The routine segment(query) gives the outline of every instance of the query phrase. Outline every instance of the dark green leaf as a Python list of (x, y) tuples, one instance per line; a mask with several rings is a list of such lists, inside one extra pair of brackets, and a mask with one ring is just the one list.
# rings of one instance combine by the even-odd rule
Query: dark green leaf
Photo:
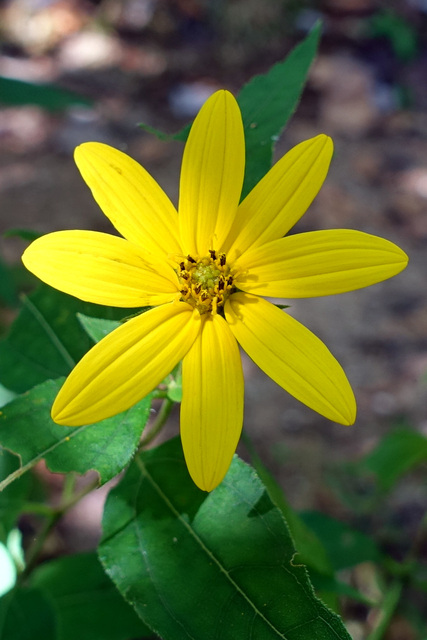
[[(22, 505), (28, 494), (30, 488), (29, 477), (27, 476), (21, 478), (0, 492), (0, 541), (5, 542), (8, 533), (16, 524), (17, 519), (22, 510)], [(20, 467), (20, 462), (18, 457), (0, 446), (0, 483), (6, 478)]]
[(12, 237), (18, 237), (24, 240), (33, 241), (42, 236), (43, 234), (39, 232), (29, 229), (13, 228), (14, 229), (9, 229), (3, 233), (3, 237), (7, 238)]
[[(305, 84), (310, 67), (316, 54), (322, 26), (318, 23), (304, 40), (292, 50), (285, 60), (274, 65), (267, 73), (253, 77), (243, 88), (237, 98), (241, 111), (245, 130), (246, 150), (246, 158), (245, 179), (242, 194), (242, 199), (268, 171), (271, 166), (274, 145), (296, 108)], [(143, 129), (163, 140), (186, 140), (190, 129), (188, 125), (175, 134), (169, 135), (145, 124), (139, 124)]]
[(95, 553), (88, 553), (61, 558), (42, 565), (32, 575), (32, 585), (40, 588), (53, 604), (57, 614), (58, 624), (58, 640), (128, 640), (134, 638), (152, 638), (152, 632), (148, 630), (130, 606), (126, 603), (104, 571)]
[(0, 444), (20, 456), (22, 466), (20, 473), (30, 468), (43, 457), (52, 472), (66, 473), (72, 470), (82, 474), (91, 469), (97, 470), (103, 484), (119, 473), (128, 463), (135, 451), (141, 434), (149, 416), (151, 400), (149, 395), (129, 410), (118, 415), (95, 424), (74, 428), (59, 426), (50, 419), (50, 411), (53, 401), (64, 380), (46, 382), (34, 388), (5, 406), (0, 414)]
[(298, 559), (303, 563), (314, 569), (319, 573), (332, 575), (332, 567), (325, 549), (319, 539), (315, 534), (304, 522), (297, 512), (293, 510), (286, 498), (283, 491), (269, 471), (266, 468), (259, 457), (246, 432), (244, 432), (243, 437), (245, 444), (249, 450), (251, 458), (251, 462), (268, 491), (271, 498), (274, 503), (281, 511), (288, 525), (294, 541), (296, 549), (299, 555)]
[(186, 468), (179, 440), (174, 439), (153, 450), (145, 452), (134, 461), (119, 486), (112, 491), (107, 500), (103, 524), (104, 536), (100, 548), (101, 561), (122, 594), (134, 607), (145, 623), (165, 640), (213, 639), (234, 640), (238, 638), (302, 640), (350, 639), (338, 617), (326, 608), (314, 595), (304, 566), (294, 562), (295, 551), (283, 516), (271, 501), (265, 488), (253, 470), (236, 457), (223, 483), (210, 494), (203, 493), (192, 483)]
[(272, 156), (274, 145), (297, 106), (311, 65), (316, 54), (321, 31), (321, 26), (319, 22), (312, 30), (305, 40), (295, 47), (285, 60), (274, 65), (266, 74), (256, 76), (239, 92), (238, 101), (241, 110), (245, 129), (246, 147), (246, 161), (245, 178), (242, 196), (243, 198), (269, 170), (272, 163)]
[(0, 259), (0, 302), (12, 307), (16, 306), (18, 302), (18, 295), (16, 290), (15, 283), (13, 278), (11, 269)]
[(54, 612), (50, 604), (40, 590), (36, 589), (25, 589), (10, 592), (0, 599), (0, 640), (56, 640), (56, 621)]
[(380, 557), (380, 553), (373, 539), (362, 533), (353, 529), (348, 525), (322, 513), (313, 511), (311, 512), (302, 512), (301, 516), (306, 525), (314, 532), (321, 541), (329, 556), (332, 566), (335, 571), (354, 566), (363, 562), (374, 562), (378, 561)]
[(83, 302), (42, 284), (34, 293), (24, 299), (24, 304), (7, 337), (0, 341), (0, 382), (7, 388), (19, 394), (48, 379), (54, 379), (67, 374), (94, 343), (80, 325), (76, 316), (78, 312), (90, 316), (118, 319), (126, 315), (126, 310), (110, 308)]
[(363, 460), (362, 466), (375, 474), (381, 487), (385, 490), (389, 490), (401, 476), (415, 466), (423, 462), (427, 461), (427, 438), (421, 434), (409, 428), (398, 428), (390, 433), (380, 441), (376, 448)]
[(311, 570), (310, 573), (310, 578), (315, 589), (319, 593), (324, 597), (328, 594), (332, 594), (335, 596), (346, 597), (371, 607), (376, 605), (358, 590), (348, 584), (338, 580), (333, 576), (324, 575)]
[(37, 105), (49, 111), (61, 111), (73, 105), (78, 105), (89, 106), (91, 101), (70, 91), (53, 85), (43, 84), (37, 84), (11, 78), (0, 77), (0, 103), (7, 105)]

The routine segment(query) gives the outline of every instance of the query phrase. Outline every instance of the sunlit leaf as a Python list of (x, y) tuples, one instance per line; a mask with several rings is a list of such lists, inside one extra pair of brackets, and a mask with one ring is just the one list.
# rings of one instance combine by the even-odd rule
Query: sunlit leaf
[(267, 172), (271, 166), (274, 145), (296, 108), (303, 90), (310, 67), (316, 54), (322, 26), (318, 23), (304, 40), (294, 48), (284, 61), (277, 63), (265, 74), (255, 76), (243, 88), (237, 98), (242, 114), (245, 131), (246, 147), (246, 159), (245, 178), (242, 196), (243, 198), (252, 188)]
[(96, 343), (98, 342), (112, 331), (120, 326), (121, 322), (114, 320), (90, 317), (78, 312), (77, 316), (80, 323), (91, 339)]
[[(5, 406), (0, 414), (0, 445), (21, 456), (21, 468), (12, 475), (16, 476), (30, 468), (41, 459), (45, 459), (50, 471), (62, 473), (73, 471), (83, 474), (92, 468), (98, 471), (102, 483), (107, 482), (124, 468), (134, 453), (141, 434), (149, 416), (151, 400), (149, 395), (126, 412), (92, 425), (72, 428), (57, 425), (50, 419), (50, 410), (54, 399), (64, 380), (46, 382), (34, 388)], [(0, 488), (8, 482), (7, 478), (0, 484)]]
[[(267, 73), (254, 76), (243, 88), (237, 97), (241, 111), (245, 130), (246, 150), (246, 158), (245, 179), (242, 194), (242, 199), (267, 172), (271, 166), (274, 145), (296, 108), (302, 93), (310, 67), (316, 54), (322, 26), (318, 23), (301, 43), (295, 47), (285, 59), (275, 65)], [(191, 126), (188, 125), (175, 134), (167, 134), (146, 124), (139, 124), (140, 127), (164, 141), (177, 140), (186, 141)]]
[(58, 640), (128, 640), (132, 638), (152, 638), (152, 632), (147, 629), (131, 607), (126, 603), (104, 571), (95, 553), (88, 553), (69, 556), (52, 561), (41, 566), (33, 574), (31, 584), (41, 589), (55, 607), (58, 623)]
[(223, 483), (209, 495), (201, 491), (192, 483), (186, 468), (179, 440), (175, 439), (141, 455), (133, 462), (122, 481), (110, 494), (105, 508), (100, 556), (102, 563), (122, 594), (134, 607), (145, 623), (165, 640), (210, 640), (216, 636), (224, 640), (240, 638), (303, 640), (350, 639), (341, 621), (314, 596), (304, 566), (293, 562), (295, 551), (285, 521), (254, 471), (236, 457)]

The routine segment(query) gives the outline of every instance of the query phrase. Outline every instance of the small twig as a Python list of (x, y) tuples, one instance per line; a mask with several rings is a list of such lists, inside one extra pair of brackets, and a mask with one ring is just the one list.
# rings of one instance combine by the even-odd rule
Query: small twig
[(174, 402), (167, 397), (165, 397), (158, 412), (157, 417), (148, 433), (142, 437), (138, 448), (138, 452), (145, 448), (149, 444), (152, 442), (155, 437), (159, 434), (171, 412)]
[(85, 496), (98, 486), (99, 482), (98, 478), (95, 478), (79, 491), (73, 495), (72, 493), (75, 485), (76, 477), (76, 473), (71, 473), (66, 476), (60, 505), (57, 507), (50, 507), (50, 512), (46, 513), (46, 518), (41, 529), (36, 536), (29, 548), (26, 555), (26, 566), (18, 581), (22, 582), (33, 570), (47, 538), (50, 533), (64, 514), (68, 511)]
[(383, 600), (377, 624), (368, 636), (366, 640), (381, 640), (386, 632), (389, 626), (399, 602), (402, 589), (402, 583), (396, 581), (385, 594)]

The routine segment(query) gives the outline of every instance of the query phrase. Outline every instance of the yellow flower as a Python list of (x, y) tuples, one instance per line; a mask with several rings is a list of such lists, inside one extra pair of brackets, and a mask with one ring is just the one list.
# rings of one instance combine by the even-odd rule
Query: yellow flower
[(147, 305), (154, 308), (124, 323), (90, 350), (69, 375), (52, 406), (52, 417), (56, 423), (71, 426), (93, 423), (126, 410), (154, 389), (182, 359), (183, 391), (181, 410), (181, 435), (187, 465), (195, 484), (208, 492), (219, 484), (227, 471), (239, 440), (243, 418), (243, 378), (238, 343), (264, 372), (296, 398), (327, 418), (346, 425), (354, 423), (356, 408), (353, 392), (340, 365), (321, 341), (298, 321), (261, 297), (296, 298), (336, 294), (367, 286), (395, 275), (405, 268), (408, 257), (392, 242), (354, 230), (317, 231), (283, 237), (307, 210), (326, 177), (333, 150), (331, 139), (323, 134), (298, 145), (281, 159), (239, 205), (244, 174), (244, 132), (239, 107), (230, 92), (218, 91), (206, 102), (193, 123), (183, 155), (178, 212), (152, 177), (129, 156), (104, 144), (92, 142), (77, 147), (75, 160), (97, 203), (123, 237), (90, 231), (62, 231), (49, 234), (33, 242), (22, 256), (26, 267), (49, 285), (86, 301), (129, 308)]

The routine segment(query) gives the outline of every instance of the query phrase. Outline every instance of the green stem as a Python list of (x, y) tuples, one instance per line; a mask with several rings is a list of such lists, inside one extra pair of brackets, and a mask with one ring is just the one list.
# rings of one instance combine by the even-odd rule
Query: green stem
[(75, 483), (77, 477), (75, 473), (71, 473), (66, 476), (60, 505), (56, 508), (48, 507), (49, 511), (46, 514), (46, 518), (41, 529), (28, 549), (26, 556), (26, 566), (20, 577), (20, 583), (31, 573), (35, 566), (48, 536), (62, 516), (86, 495), (98, 486), (99, 481), (96, 477), (78, 492), (73, 494)]
[(383, 600), (378, 621), (375, 627), (369, 635), (368, 635), (366, 640), (381, 640), (385, 634), (389, 626), (399, 602), (402, 589), (402, 584), (399, 582), (395, 582), (386, 593)]
[(150, 444), (159, 433), (163, 427), (167, 420), (174, 404), (174, 402), (167, 397), (165, 397), (158, 412), (157, 417), (148, 433), (142, 437), (138, 448), (138, 452), (145, 448), (149, 444)]
[(52, 507), (43, 503), (35, 502), (25, 502), (22, 506), (20, 511), (23, 513), (40, 515), (48, 517), (53, 514), (56, 510)]

